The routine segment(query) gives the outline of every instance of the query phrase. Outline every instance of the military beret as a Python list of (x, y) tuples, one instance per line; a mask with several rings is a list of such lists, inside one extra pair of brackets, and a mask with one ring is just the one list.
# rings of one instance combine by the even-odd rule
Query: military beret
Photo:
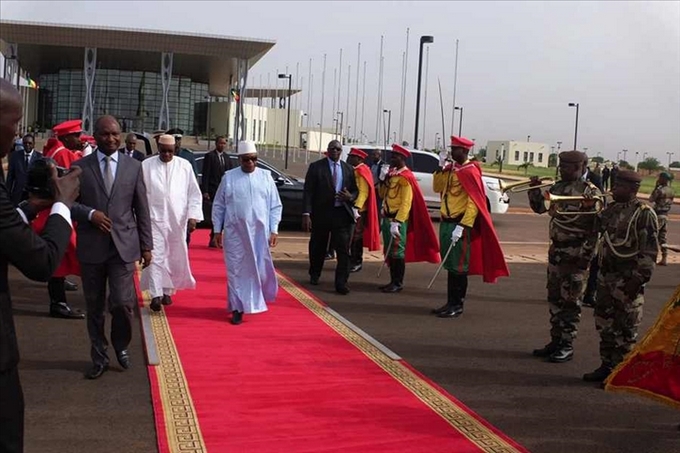
[(587, 159), (585, 153), (578, 151), (564, 151), (559, 154), (559, 161), (567, 163), (584, 163)]
[(637, 184), (641, 184), (642, 178), (637, 172), (630, 170), (619, 170), (616, 176), (616, 181), (619, 182), (619, 181)]
[(672, 181), (673, 177), (669, 172), (661, 172), (659, 175), (659, 177), (662, 177), (670, 181), (671, 179)]

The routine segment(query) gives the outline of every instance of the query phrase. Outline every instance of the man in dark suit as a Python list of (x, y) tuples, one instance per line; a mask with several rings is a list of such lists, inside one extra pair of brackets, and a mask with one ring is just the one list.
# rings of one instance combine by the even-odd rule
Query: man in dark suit
[(34, 150), (34, 138), (31, 134), (27, 134), (22, 138), (23, 151), (19, 150), (10, 154), (8, 164), (7, 187), (10, 193), (10, 197), (13, 204), (17, 205), (22, 201), (28, 197), (24, 192), (27, 180), (28, 169), (35, 160), (40, 159), (41, 155)]
[[(23, 453), (24, 400), (17, 367), (19, 355), (8, 283), (8, 264), (12, 264), (27, 277), (36, 280), (47, 281), (59, 264), (68, 244), (72, 229), (69, 208), (78, 196), (79, 170), (62, 178), (56, 178), (56, 169), (52, 169), (51, 183), (54, 196), (51, 200), (30, 199), (34, 213), (47, 207), (54, 201), (51, 213), (41, 236), (36, 235), (12, 204), (8, 190), (4, 182), (4, 174), (0, 166), (0, 451), (4, 453)], [(0, 160), (8, 154), (13, 144), (14, 132), (22, 115), (21, 97), (12, 84), (2, 78), (0, 82)]]
[[(232, 161), (226, 152), (227, 144), (226, 136), (218, 136), (215, 140), (215, 149), (206, 154), (203, 161), (201, 185), (201, 189), (204, 201), (204, 206), (206, 203), (211, 206), (220, 183), (225, 172), (233, 168)], [(209, 247), (213, 248), (217, 247), (214, 241), (214, 234), (211, 228), (210, 234)], [(205, 218), (210, 218), (210, 213), (206, 213), (209, 215)]]
[(133, 133), (129, 133), (125, 139), (125, 146), (118, 151), (129, 157), (133, 158), (141, 162), (146, 158), (145, 154), (137, 150), (136, 151), (137, 140), (137, 136)]
[(328, 144), (327, 157), (310, 164), (305, 179), (303, 201), (303, 229), (307, 232), (311, 231), (309, 246), (310, 273), (310, 282), (313, 286), (318, 284), (327, 250), (329, 234), (331, 238), (331, 245), (336, 252), (337, 260), (335, 275), (335, 291), (344, 295), (349, 293), (347, 282), (349, 274), (349, 245), (357, 213), (353, 211), (353, 203), (358, 193), (353, 167), (339, 159), (342, 149), (341, 143), (335, 139)]
[(124, 157), (118, 151), (120, 144), (120, 125), (113, 116), (103, 116), (96, 121), (93, 132), (98, 147), (94, 153), (75, 162), (73, 166), (82, 168), (80, 205), (72, 211), (77, 222), (77, 252), (81, 267), (82, 283), (86, 301), (88, 331), (91, 343), (92, 368), (85, 374), (88, 379), (98, 379), (108, 368), (107, 341), (104, 330), (107, 301), (107, 280), (109, 289), (108, 308), (112, 316), (111, 329), (111, 340), (118, 362), (124, 370), (130, 367), (130, 360), (127, 348), (131, 339), (133, 311), (137, 300), (134, 281), (135, 262), (140, 260), (140, 254), (144, 267), (151, 263), (152, 240), (150, 216), (141, 162)]

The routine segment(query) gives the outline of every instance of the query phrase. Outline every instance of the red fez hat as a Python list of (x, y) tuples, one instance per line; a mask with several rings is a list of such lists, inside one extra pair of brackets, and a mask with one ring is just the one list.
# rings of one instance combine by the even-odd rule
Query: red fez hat
[(89, 135), (84, 135), (84, 134), (80, 136), (80, 141), (84, 143), (86, 142), (91, 144), (95, 144), (96, 143), (94, 137)]
[(451, 147), (460, 147), (469, 150), (474, 146), (474, 142), (466, 138), (462, 137), (451, 136)]
[(82, 132), (82, 120), (78, 119), (76, 120), (72, 120), (66, 121), (57, 125), (53, 127), (53, 131), (58, 137), (71, 134), (80, 133)]
[(409, 150), (402, 146), (397, 144), (393, 144), (392, 147), (392, 152), (395, 152), (407, 158), (411, 157), (411, 154)]
[(351, 148), (349, 154), (349, 155), (353, 155), (358, 157), (362, 159), (362, 160), (367, 158), (367, 153), (360, 149), (356, 148)]

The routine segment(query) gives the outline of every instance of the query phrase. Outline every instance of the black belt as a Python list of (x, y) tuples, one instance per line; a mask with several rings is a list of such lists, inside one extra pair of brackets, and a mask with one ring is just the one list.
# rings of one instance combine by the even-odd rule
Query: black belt
[(385, 212), (384, 217), (391, 218), (396, 218), (397, 214), (397, 213), (392, 214), (390, 213), (386, 213)]
[(579, 240), (559, 241), (554, 240), (553, 239), (552, 244), (557, 247), (575, 247), (582, 246), (586, 241), (585, 237), (584, 238)]
[(446, 223), (460, 223), (462, 220), (464, 216), (465, 215), (460, 215), (457, 217), (446, 217), (442, 216), (441, 218), (441, 222)]

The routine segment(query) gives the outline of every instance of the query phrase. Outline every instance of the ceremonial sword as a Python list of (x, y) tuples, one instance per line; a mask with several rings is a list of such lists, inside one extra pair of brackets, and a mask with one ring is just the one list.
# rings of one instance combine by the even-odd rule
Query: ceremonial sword
[(390, 250), (393, 243), (394, 237), (390, 234), (390, 239), (384, 255), (384, 258), (382, 263), (377, 274), (377, 278), (379, 278), (386, 263), (389, 253)]
[(456, 242), (452, 241), (451, 240), (450, 246), (449, 246), (445, 255), (437, 269), (434, 275), (430, 281), (426, 289), (430, 289), (439, 274), (450, 254)]

